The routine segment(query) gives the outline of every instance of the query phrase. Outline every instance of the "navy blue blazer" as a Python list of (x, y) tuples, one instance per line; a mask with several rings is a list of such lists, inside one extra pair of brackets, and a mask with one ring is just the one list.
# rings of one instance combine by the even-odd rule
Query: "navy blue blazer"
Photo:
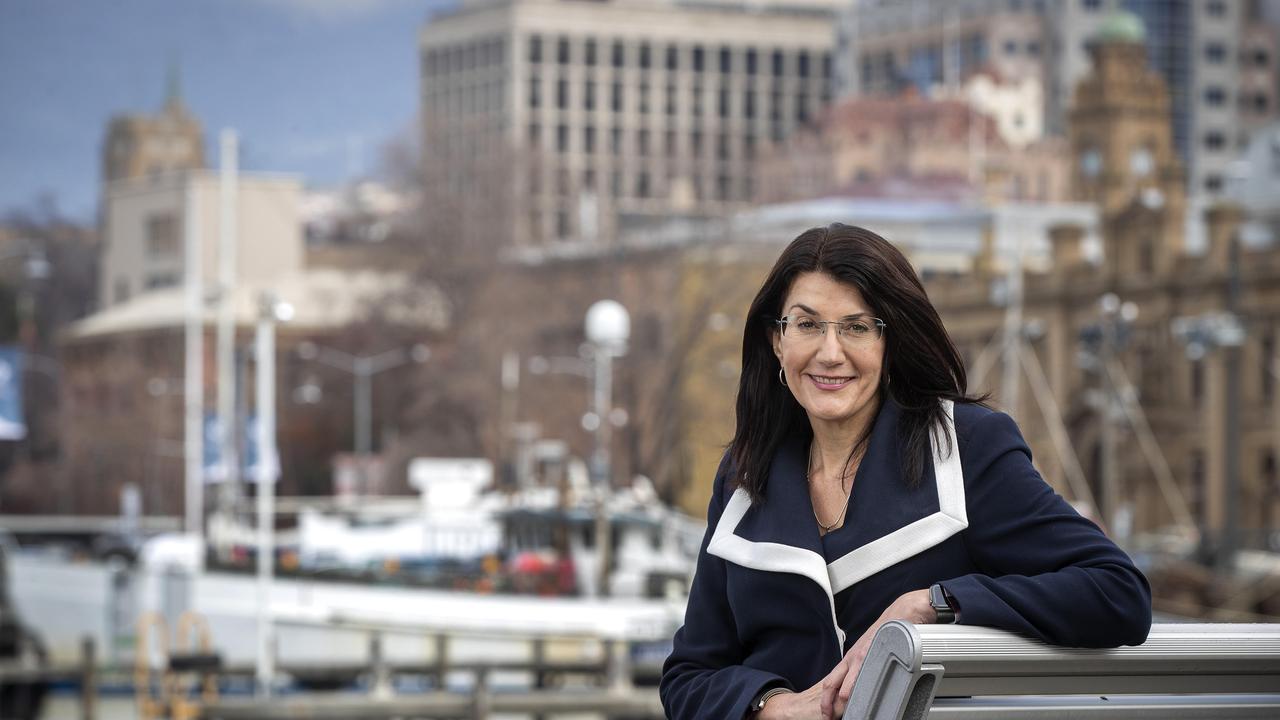
[(764, 502), (752, 505), (745, 491), (731, 487), (727, 460), (720, 465), (708, 511), (708, 530), (701, 549), (683, 626), (674, 636), (673, 651), (666, 661), (659, 690), (667, 716), (676, 720), (743, 718), (754, 695), (775, 684), (801, 692), (821, 680), (896, 597), (941, 581), (960, 606), (960, 623), (1005, 629), (1065, 646), (1107, 647), (1144, 642), (1151, 623), (1150, 587), (1128, 556), (1049, 488), (1033, 467), (1029, 449), (1011, 417), (974, 404), (943, 405), (954, 421), (933, 437), (933, 462), (914, 489), (902, 482), (898, 405), (886, 400), (876, 418), (866, 453), (856, 474), (844, 526), (822, 537), (819, 533), (806, 484), (807, 445), (801, 437), (783, 444), (772, 463)]

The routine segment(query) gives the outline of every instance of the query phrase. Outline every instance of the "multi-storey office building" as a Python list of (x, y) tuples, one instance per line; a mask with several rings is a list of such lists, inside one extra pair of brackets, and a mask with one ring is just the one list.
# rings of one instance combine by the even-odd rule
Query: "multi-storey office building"
[(1122, 8), (1142, 19), (1149, 61), (1169, 86), (1174, 143), (1187, 168), (1188, 193), (1215, 197), (1221, 192), (1228, 167), (1251, 132), (1276, 116), (1275, 31), (1265, 20), (1262, 0), (1244, 2), (1167, 0), (855, 0), (842, 14), (837, 44), (837, 95), (881, 94), (912, 83), (922, 89), (958, 83), (985, 64), (1005, 77), (1039, 76), (1045, 87), (1046, 127), (1050, 133), (1062, 134), (1075, 86), (1090, 68), (1086, 45), (1110, 23), (1126, 21), (1114, 13)]
[(424, 170), (428, 208), (437, 231), (496, 237), (517, 245), (613, 238), (620, 224), (669, 214), (721, 214), (744, 206), (753, 195), (753, 162), (762, 145), (784, 139), (794, 128), (808, 123), (830, 99), (835, 0), (777, 0), (767, 3), (708, 3), (671, 0), (621, 0), (587, 3), (564, 0), (465, 1), (457, 11), (433, 19), (421, 33)]

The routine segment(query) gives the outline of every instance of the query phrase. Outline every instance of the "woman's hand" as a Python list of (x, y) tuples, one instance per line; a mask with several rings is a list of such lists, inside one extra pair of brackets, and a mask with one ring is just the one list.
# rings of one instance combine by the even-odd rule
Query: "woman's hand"
[(796, 693), (786, 693), (775, 695), (767, 701), (764, 708), (757, 714), (747, 716), (752, 720), (830, 720), (827, 716), (821, 715), (820, 704), (824, 688), (822, 681), (802, 692)]
[(875, 634), (884, 623), (893, 620), (902, 620), (916, 624), (928, 624), (936, 622), (937, 616), (930, 602), (928, 589), (904, 593), (892, 603), (856, 642), (832, 671), (818, 684), (823, 688), (820, 704), (821, 717), (835, 719), (842, 715), (850, 697), (854, 683)]

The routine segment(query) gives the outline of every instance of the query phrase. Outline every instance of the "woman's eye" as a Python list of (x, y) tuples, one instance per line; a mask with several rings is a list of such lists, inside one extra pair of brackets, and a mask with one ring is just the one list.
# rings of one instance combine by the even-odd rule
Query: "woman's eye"
[(810, 318), (804, 317), (802, 318), (797, 318), (795, 322), (797, 329), (806, 332), (815, 330), (818, 327), (817, 322)]
[(864, 335), (871, 332), (871, 327), (863, 322), (859, 321), (847, 323), (844, 327), (845, 332), (849, 333), (856, 336)]

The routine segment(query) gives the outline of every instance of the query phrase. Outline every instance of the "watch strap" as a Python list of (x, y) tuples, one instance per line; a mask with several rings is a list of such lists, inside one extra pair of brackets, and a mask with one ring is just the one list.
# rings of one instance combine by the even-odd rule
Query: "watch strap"
[(954, 624), (957, 620), (957, 609), (950, 595), (940, 583), (934, 583), (929, 590), (930, 603), (937, 616), (936, 623), (941, 624)]

